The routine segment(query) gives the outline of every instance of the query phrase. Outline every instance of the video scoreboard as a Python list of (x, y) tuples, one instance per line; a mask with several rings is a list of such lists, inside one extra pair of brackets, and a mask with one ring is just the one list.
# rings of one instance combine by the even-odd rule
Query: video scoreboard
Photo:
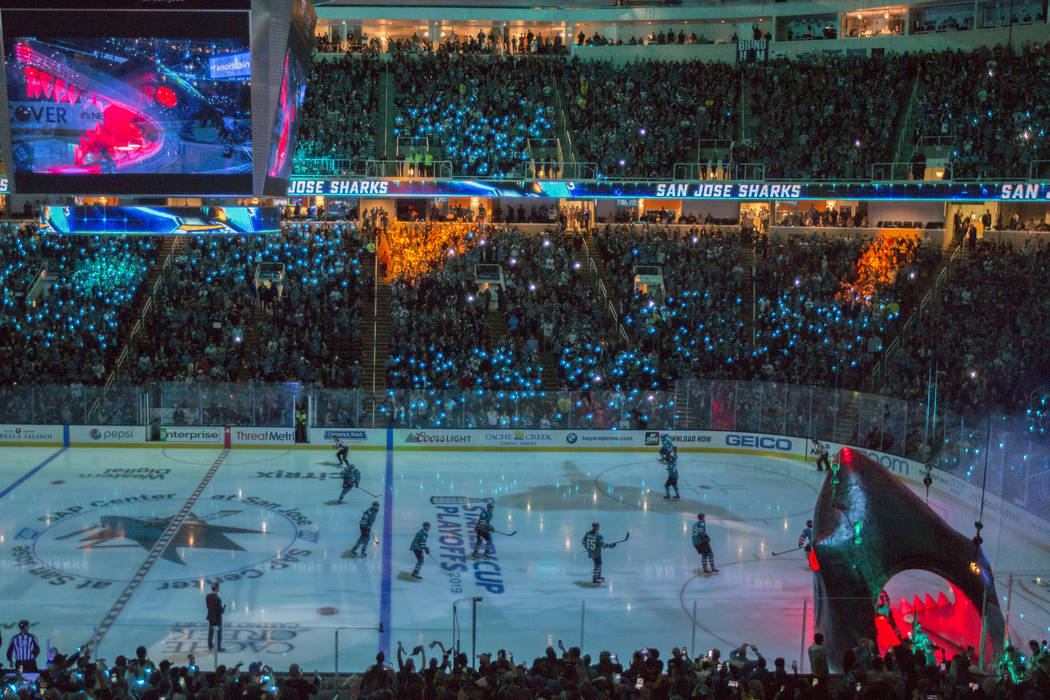
[(149, 0), (6, 0), (0, 10), (0, 32), (4, 69), (0, 75), (0, 145), (7, 156), (10, 189), (18, 194), (217, 196), (244, 196), (282, 193), (287, 189), (298, 117), (310, 69), (310, 43), (316, 18), (307, 0), (181, 0), (172, 3)]

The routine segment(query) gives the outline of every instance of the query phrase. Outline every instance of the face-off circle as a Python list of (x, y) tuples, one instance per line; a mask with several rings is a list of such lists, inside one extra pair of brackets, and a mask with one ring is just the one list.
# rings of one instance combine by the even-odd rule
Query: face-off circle
[[(33, 553), (40, 564), (62, 574), (101, 581), (126, 582), (134, 577), (151, 552), (164, 540), (148, 578), (158, 582), (209, 578), (252, 569), (272, 560), (291, 546), (302, 533), (292, 517), (280, 511), (281, 505), (256, 499), (199, 501), (170, 532), (185, 500), (171, 495), (92, 502), (89, 508), (82, 506), (55, 513), (57, 520), (33, 539)], [(302, 521), (302, 515), (296, 511), (295, 517)]]

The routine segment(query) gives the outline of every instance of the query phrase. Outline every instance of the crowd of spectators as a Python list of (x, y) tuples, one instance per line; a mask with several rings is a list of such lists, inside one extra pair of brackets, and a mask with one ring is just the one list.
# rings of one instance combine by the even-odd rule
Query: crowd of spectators
[(511, 34), (508, 27), (503, 33), (494, 27), (487, 33), (481, 30), (475, 35), (459, 35), (454, 30), (443, 32), (436, 42), (417, 32), (409, 36), (390, 37), (370, 36), (366, 33), (351, 33), (345, 41), (334, 41), (327, 35), (317, 35), (318, 53), (431, 53), (448, 54), (453, 53), (526, 54), (551, 55), (568, 53), (563, 35), (557, 32), (545, 35), (535, 33), (531, 30), (517, 34)]
[(1050, 365), (1041, 349), (1050, 344), (1050, 312), (1045, 305), (1045, 287), (1039, 282), (1050, 274), (1050, 249), (1042, 242), (1030, 241), (1018, 249), (988, 241), (979, 243), (965, 260), (953, 268), (941, 292), (941, 312), (924, 319), (924, 328), (903, 341), (887, 370), (887, 393), (907, 399), (925, 399), (931, 370), (939, 379), (940, 401), (966, 414), (991, 409), (1014, 415), (1030, 403), (1032, 392), (1046, 383)]
[[(917, 84), (913, 139), (924, 146), (932, 139), (952, 148), (949, 156), (955, 177), (1027, 177), (1031, 161), (1049, 160), (1047, 129), (1050, 125), (1050, 79), (1045, 78), (1046, 47), (1034, 43), (1018, 51), (1008, 47), (926, 53), (784, 58), (738, 66), (698, 61), (635, 61), (622, 66), (606, 61), (531, 55), (563, 53), (562, 38), (492, 33), (461, 37), (451, 34), (434, 47), (422, 38), (391, 40), (389, 64), (372, 53), (316, 60), (301, 127), (299, 157), (359, 160), (375, 156), (379, 74), (390, 69), (397, 89), (394, 135), (429, 138), (432, 158), (452, 161), (454, 174), (487, 177), (527, 174), (526, 161), (549, 161), (552, 156), (528, 154), (525, 139), (545, 141), (561, 136), (557, 107), (561, 96), (577, 161), (595, 164), (594, 177), (667, 177), (678, 162), (696, 163), (700, 142), (724, 142), (731, 150), (721, 172), (736, 172), (730, 165), (762, 163), (767, 177), (867, 179), (875, 163), (891, 163), (897, 156), (897, 130), (913, 84)], [(695, 38), (669, 32), (662, 37), (664, 43), (693, 43)], [(542, 169), (543, 176), (557, 175), (561, 169), (555, 163)], [(602, 44), (600, 37), (583, 37), (584, 44)], [(751, 128), (740, 123), (746, 111)], [(660, 44), (659, 33), (649, 43)]]
[(451, 161), (453, 174), (486, 177), (501, 177), (524, 173), (524, 165), (529, 159), (529, 139), (544, 141), (555, 137), (556, 118), (547, 62), (541, 59), (515, 56), (481, 57), (471, 54), (424, 54), (398, 53), (391, 57), (397, 94), (394, 134), (399, 137), (425, 138), (438, 159)]
[[(654, 226), (606, 226), (595, 235), (595, 249), (606, 270), (618, 313), (628, 337), (629, 348), (606, 373), (616, 378), (617, 387), (670, 388), (676, 379), (693, 376), (726, 377), (734, 375), (732, 364), (743, 355), (747, 340), (742, 320), (743, 271), (739, 238), (716, 227), (671, 233)], [(662, 282), (645, 285), (637, 279), (640, 266), (651, 266), (659, 270)]]
[(574, 131), (573, 144), (578, 160), (597, 164), (597, 177), (641, 176), (667, 176), (675, 162), (695, 162), (697, 155), (696, 145), (700, 139), (733, 139), (738, 125), (739, 74), (726, 64), (696, 61), (666, 62), (648, 60), (619, 65), (606, 61), (581, 61), (574, 59), (564, 66), (559, 82), (567, 97), (566, 109)]
[[(374, 665), (351, 675), (334, 691), (355, 700), (454, 698), (473, 700), (563, 698), (630, 700), (660, 700), (695, 697), (725, 700), (906, 700), (910, 698), (1022, 698), (1034, 700), (1050, 697), (1050, 657), (1045, 644), (1032, 639), (1024, 651), (1010, 645), (996, 662), (993, 674), (980, 670), (974, 650), (956, 653), (942, 662), (909, 638), (881, 653), (870, 640), (860, 640), (841, 660), (842, 673), (831, 675), (823, 635), (817, 633), (807, 652), (812, 673), (800, 674), (798, 662), (779, 657), (769, 662), (756, 645), (746, 642), (724, 653), (716, 648), (695, 656), (683, 647), (673, 647), (665, 659), (658, 648), (644, 647), (621, 659), (610, 649), (599, 650), (596, 659), (578, 647), (549, 647), (531, 662), (515, 659), (514, 651), (483, 652), (473, 664), (467, 654), (437, 641), (408, 650), (398, 641), (395, 667), (378, 651)], [(32, 682), (11, 676), (1, 690), (4, 698), (55, 700), (83, 695), (104, 700), (154, 700), (171, 697), (180, 700), (307, 700), (320, 693), (332, 693), (330, 682), (319, 673), (305, 674), (296, 662), (280, 675), (258, 661), (202, 671), (191, 654), (186, 665), (179, 665), (166, 658), (155, 664), (144, 645), (137, 648), (134, 657), (118, 656), (111, 665), (82, 649), (68, 655), (54, 648), (46, 649), (47, 659)]]
[(241, 661), (231, 666), (219, 665), (212, 671), (205, 671), (197, 665), (195, 657), (190, 653), (185, 666), (165, 659), (155, 663), (144, 646), (139, 646), (133, 656), (118, 655), (110, 665), (105, 659), (95, 659), (87, 647), (67, 654), (54, 647), (45, 650), (46, 660), (37, 660), (33, 665), (37, 671), (28, 675), (31, 681), (14, 674), (4, 677), (4, 684), (0, 688), (0, 697), (21, 700), (60, 700), (64, 698), (87, 697), (99, 700), (160, 700), (168, 697), (183, 700), (232, 700), (237, 697), (254, 700), (308, 700), (320, 691), (322, 678), (319, 674), (303, 675), (299, 664), (291, 663), (287, 673), (279, 675), (271, 668), (258, 661), (251, 662), (246, 670)]
[[(425, 276), (413, 270), (392, 278), (391, 343), (386, 364), (386, 385), (391, 388), (486, 389), (520, 390), (540, 387), (542, 367), (537, 350), (513, 335), (494, 338), (489, 326), (489, 312), (502, 288), (497, 282), (486, 289), (479, 288), (474, 267), (482, 262), (488, 239), (494, 230), (480, 226), (465, 228), (459, 224), (406, 226), (401, 230), (401, 242), (409, 249), (435, 238), (435, 233), (460, 240), (461, 248), (447, 247), (442, 264)], [(436, 250), (440, 256), (444, 245)]]
[[(906, 103), (915, 59), (908, 55), (887, 55), (870, 57), (826, 56), (803, 61), (780, 59), (746, 65), (743, 78), (751, 84), (751, 120), (760, 127), (752, 130), (751, 142), (739, 148), (735, 160), (766, 163), (766, 177), (796, 177), (821, 179), (870, 177), (871, 163), (892, 161), (896, 144), (893, 115)], [(815, 99), (798, 99), (803, 95), (820, 96)]]
[(317, 382), (331, 386), (354, 386), (360, 381), (361, 305), (364, 294), (371, 290), (370, 272), (363, 241), (339, 224), (286, 224), (278, 234), (239, 237), (195, 236), (176, 252), (172, 267), (157, 290), (126, 375), (129, 382), (140, 384), (150, 381), (199, 381), (222, 382), (244, 379)]
[(917, 236), (843, 239), (815, 236), (792, 236), (774, 245), (759, 259), (755, 280), (756, 297), (755, 352), (749, 374), (762, 380), (862, 389), (886, 344), (894, 337), (908, 312), (927, 288), (941, 257)]
[(129, 332), (136, 291), (154, 263), (156, 239), (148, 237), (67, 236), (43, 236), (34, 223), (20, 225), (0, 223), (0, 352), (5, 357), (18, 359), (0, 365), (0, 384), (100, 384), (105, 382), (114, 356)]
[(921, 76), (922, 88), (918, 94), (917, 138), (935, 137), (952, 142), (953, 176), (968, 178), (995, 176), (1011, 178), (1028, 176), (1031, 161), (1050, 159), (1050, 107), (1050, 83), (1045, 70), (1048, 58), (1046, 46), (1033, 45), (1016, 52), (1009, 46), (983, 47), (967, 52), (949, 51), (929, 56), (923, 63)]
[(683, 30), (679, 30), (677, 34), (671, 29), (651, 32), (643, 36), (637, 36), (633, 35), (625, 41), (622, 37), (610, 38), (597, 32), (590, 36), (581, 31), (576, 38), (576, 46), (625, 46), (662, 45), (684, 45), (707, 44), (716, 43), (702, 35), (698, 37), (696, 33), (691, 31), (688, 35)]
[[(375, 115), (379, 107), (378, 90), (380, 60), (373, 55), (347, 55), (341, 57), (315, 60), (299, 122), (296, 158), (324, 158), (355, 161), (376, 157)], [(339, 171), (333, 167), (333, 175)]]

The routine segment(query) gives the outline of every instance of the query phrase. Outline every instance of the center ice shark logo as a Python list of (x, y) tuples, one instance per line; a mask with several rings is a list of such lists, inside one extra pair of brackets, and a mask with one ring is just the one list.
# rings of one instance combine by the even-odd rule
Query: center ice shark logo
[(189, 512), (182, 510), (186, 498), (175, 494), (139, 494), (110, 499), (101, 499), (68, 506), (41, 516), (31, 543), (19, 544), (17, 556), (23, 569), (55, 585), (85, 581), (119, 583), (131, 581), (150, 557), (156, 557), (149, 570), (148, 582), (160, 584), (160, 589), (183, 587), (214, 579), (258, 578), (268, 572), (284, 570), (312, 554), (320, 538), (316, 523), (297, 508), (254, 496), (218, 495), (199, 500)]
[[(74, 534), (88, 533), (81, 540), (81, 549), (140, 547), (149, 553), (165, 534), (175, 519), (175, 515), (164, 518), (142, 518), (114, 515), (102, 515), (99, 524)], [(162, 553), (161, 558), (183, 566), (186, 562), (178, 551), (183, 548), (231, 551), (245, 551), (244, 547), (227, 535), (236, 534), (266, 535), (263, 530), (216, 525), (207, 521), (239, 514), (241, 510), (222, 510), (214, 515), (199, 517), (192, 513), (177, 529)], [(131, 540), (136, 544), (117, 544), (113, 540)]]

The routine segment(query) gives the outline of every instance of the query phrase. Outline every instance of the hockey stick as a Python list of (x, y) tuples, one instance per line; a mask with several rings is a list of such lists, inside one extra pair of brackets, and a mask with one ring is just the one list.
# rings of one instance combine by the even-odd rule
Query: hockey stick
[(779, 552), (771, 552), (771, 556), (778, 556), (783, 554), (797, 551), (803, 548), (806, 545), (801, 545), (792, 549), (786, 550)]
[(438, 562), (428, 550), (427, 555), (434, 563), (442, 573), (449, 577), (455, 576), (453, 572), (450, 572), (443, 570)]
[(370, 496), (374, 498), (378, 498), (379, 497), (375, 494), (359, 486), (357, 488)]
[(630, 532), (627, 532), (624, 538), (620, 540), (610, 543), (611, 544), (619, 544), (625, 542), (629, 539), (630, 535)]
[(493, 529), (493, 532), (495, 532), (498, 534), (506, 536), (514, 536), (519, 531), (515, 530), (514, 530), (510, 532), (504, 532), (497, 529)]

